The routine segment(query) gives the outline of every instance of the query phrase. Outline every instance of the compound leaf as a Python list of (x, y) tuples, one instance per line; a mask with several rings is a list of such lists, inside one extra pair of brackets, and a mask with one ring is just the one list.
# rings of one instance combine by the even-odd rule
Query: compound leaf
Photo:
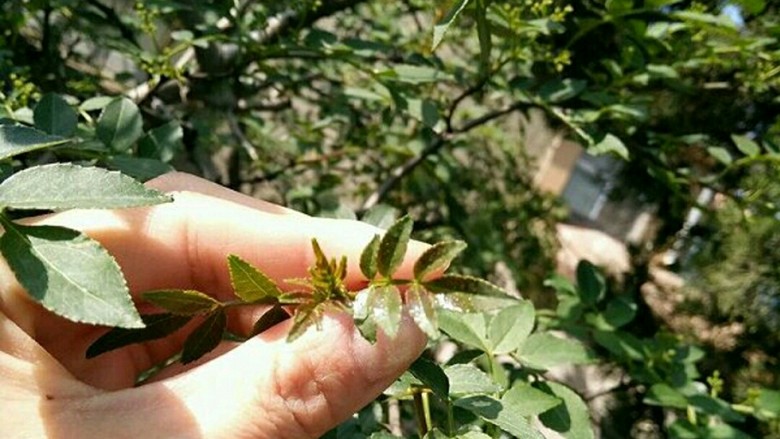
[(254, 324), (251, 336), (259, 334), (284, 321), (290, 318), (290, 315), (285, 311), (283, 307), (277, 304), (263, 314)]
[(377, 269), (380, 274), (388, 278), (390, 278), (402, 261), (406, 252), (408, 243), (412, 229), (413, 223), (411, 217), (405, 216), (397, 221), (390, 227), (382, 238), (378, 248), (377, 259)]
[(143, 342), (165, 337), (173, 333), (190, 321), (191, 316), (182, 315), (178, 315), (170, 313), (162, 313), (160, 314), (152, 314), (142, 315), (141, 318), (145, 327), (136, 329), (114, 328), (106, 333), (91, 344), (86, 353), (86, 358), (92, 358), (103, 353), (111, 351), (131, 344)]
[(603, 276), (593, 264), (587, 260), (583, 260), (578, 263), (576, 270), (576, 275), (578, 288), (580, 295), (585, 303), (593, 305), (603, 298), (606, 291), (606, 284)]
[(0, 239), (0, 250), (19, 281), (32, 298), (54, 313), (76, 322), (131, 328), (143, 327), (143, 323), (131, 300), (122, 272), (113, 257), (96, 241), (74, 230), (52, 226), (25, 226), (14, 224), (0, 216), (5, 232)]
[(374, 278), (377, 272), (377, 258), (380, 242), (380, 237), (376, 234), (362, 251), (360, 258), (360, 267), (361, 271), (366, 278), (370, 280)]
[(138, 147), (139, 156), (154, 158), (166, 163), (173, 159), (176, 152), (183, 147), (183, 128), (176, 120), (165, 124), (150, 130), (139, 142)]
[(222, 340), (227, 324), (227, 315), (221, 308), (214, 311), (189, 335), (184, 344), (181, 357), (182, 364), (186, 364), (194, 361), (216, 348)]
[(754, 141), (746, 136), (742, 135), (732, 135), (731, 138), (736, 146), (741, 152), (747, 156), (751, 157), (759, 155), (761, 151), (761, 147)]
[(437, 293), (460, 293), (513, 299), (503, 289), (487, 281), (474, 277), (462, 275), (445, 275), (436, 279), (428, 281), (423, 284), (428, 290)]
[(511, 352), (518, 348), (526, 339), (531, 332), (534, 326), (535, 316), (535, 310), (532, 303), (527, 301), (523, 301), (518, 304), (504, 309), (491, 319), (488, 331), (488, 338), (493, 347), (493, 354), (503, 354)]
[(545, 382), (540, 387), (561, 399), (563, 403), (543, 413), (539, 416), (540, 421), (546, 426), (558, 432), (567, 439), (591, 439), (595, 438), (587, 406), (580, 396), (572, 390), (565, 386), (554, 382)]
[(71, 139), (64, 138), (47, 134), (43, 132), (29, 127), (14, 125), (0, 125), (0, 161), (20, 154), (68, 143)]
[(445, 402), (448, 398), (450, 390), (450, 386), (448, 377), (439, 365), (425, 358), (420, 357), (410, 366), (409, 370), (413, 376), (420, 380), (423, 384), (429, 388)]
[(401, 321), (402, 311), (402, 301), (400, 292), (397, 287), (390, 285), (377, 287), (373, 295), (373, 302), (370, 304), (373, 317), (377, 325), (388, 337), (393, 338), (396, 336)]
[(253, 302), (271, 298), (277, 298), (283, 294), (275, 282), (251, 264), (236, 255), (228, 255), (228, 264), (231, 281), (235, 295), (246, 302)]
[(170, 197), (158, 191), (146, 187), (140, 183), (118, 172), (95, 167), (85, 167), (64, 163), (55, 163), (25, 169), (13, 175), (0, 184), (0, 206), (16, 209), (53, 209), (88, 208), (119, 208), (151, 205), (171, 201)]
[(428, 335), (432, 339), (438, 338), (439, 334), (438, 327), (438, 320), (434, 302), (431, 294), (427, 291), (418, 283), (413, 283), (406, 292), (406, 300), (409, 313), (419, 328)]
[(122, 97), (114, 100), (104, 108), (97, 122), (96, 133), (97, 137), (107, 146), (116, 151), (124, 151), (129, 149), (143, 134), (143, 124), (141, 115), (139, 110), (135, 103), (129, 99)]
[(500, 385), (492, 380), (487, 374), (472, 364), (467, 363), (465, 364), (456, 364), (445, 368), (445, 372), (448, 378), (450, 385), (450, 394), (457, 396), (472, 394), (491, 394), (502, 390)]
[(159, 290), (146, 292), (142, 295), (145, 300), (174, 314), (189, 315), (199, 314), (211, 311), (221, 304), (212, 297), (198, 291), (192, 290), (173, 290)]
[(443, 310), (439, 314), (439, 323), (440, 329), (446, 333), (453, 339), (469, 346), (477, 348), (486, 352), (490, 352), (490, 346), (485, 338), (486, 328), (485, 316), (480, 313), (460, 313)]
[(522, 416), (535, 416), (561, 404), (562, 400), (534, 387), (527, 383), (522, 381), (517, 381), (510, 389), (505, 392), (501, 399), (504, 410), (508, 410), (515, 415)]
[(321, 327), (321, 320), (324, 313), (323, 307), (319, 304), (311, 302), (302, 305), (297, 308), (293, 320), (293, 325), (287, 338), (287, 343), (294, 341), (304, 333), (310, 326)]
[(582, 364), (590, 362), (591, 357), (584, 345), (575, 340), (560, 338), (548, 333), (535, 333), (530, 336), (518, 351), (517, 356), (521, 362), (533, 368), (545, 370), (557, 366), (567, 364)]
[(71, 106), (59, 95), (51, 93), (46, 93), (41, 99), (35, 107), (33, 117), (36, 128), (40, 129), (49, 134), (58, 136), (67, 137), (72, 135), (75, 131), (77, 126), (78, 116)]
[(461, 241), (446, 241), (435, 244), (426, 250), (415, 263), (414, 268), (414, 273), (415, 279), (422, 281), (428, 275), (438, 270), (446, 268), (454, 258), (458, 256), (466, 247), (466, 243)]
[(441, 21), (434, 26), (432, 46), (431, 47), (431, 51), (435, 51), (440, 44), (449, 27), (468, 4), (470, 0), (458, 0), (451, 8)]

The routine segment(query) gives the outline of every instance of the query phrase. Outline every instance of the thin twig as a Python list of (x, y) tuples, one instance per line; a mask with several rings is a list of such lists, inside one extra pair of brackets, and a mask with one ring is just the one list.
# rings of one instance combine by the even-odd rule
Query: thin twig
[(361, 211), (366, 211), (380, 202), (387, 194), (391, 190), (407, 175), (423, 162), (426, 158), (436, 153), (446, 144), (450, 141), (453, 135), (462, 134), (467, 132), (477, 127), (515, 111), (525, 108), (529, 108), (531, 104), (524, 102), (517, 102), (503, 109), (488, 113), (474, 119), (468, 121), (458, 128), (453, 128), (451, 132), (445, 133), (439, 136), (419, 154), (409, 159), (404, 163), (391, 171), (390, 175), (365, 201), (361, 207)]
[(462, 102), (464, 100), (470, 96), (480, 91), (487, 84), (488, 80), (488, 76), (483, 76), (482, 79), (467, 89), (453, 100), (449, 107), (447, 115), (445, 119), (448, 132), (453, 132), (452, 120), (457, 109)]
[(452, 133), (465, 133), (479, 126), (498, 118), (518, 110), (525, 108), (530, 108), (532, 105), (526, 102), (519, 101), (503, 109), (492, 112), (471, 120), (465, 123), (459, 128), (455, 129)]
[(259, 161), (259, 157), (257, 153), (257, 149), (248, 139), (243, 132), (234, 113), (232, 111), (227, 113), (227, 120), (231, 131), (234, 136), (253, 162)]

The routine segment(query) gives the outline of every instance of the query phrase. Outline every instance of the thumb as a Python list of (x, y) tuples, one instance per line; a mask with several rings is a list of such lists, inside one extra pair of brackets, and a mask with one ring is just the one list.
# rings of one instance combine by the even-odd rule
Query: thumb
[(132, 415), (147, 433), (152, 430), (161, 437), (265, 438), (285, 439), (317, 438), (369, 403), (393, 382), (419, 356), (425, 345), (425, 338), (406, 315), (396, 337), (390, 340), (380, 332), (376, 344), (372, 345), (362, 338), (347, 314), (325, 315), (321, 331), (308, 331), (290, 344), (284, 339), (290, 324), (281, 324), (199, 367), (179, 376), (137, 388), (105, 395), (114, 399), (111, 407), (133, 407)]

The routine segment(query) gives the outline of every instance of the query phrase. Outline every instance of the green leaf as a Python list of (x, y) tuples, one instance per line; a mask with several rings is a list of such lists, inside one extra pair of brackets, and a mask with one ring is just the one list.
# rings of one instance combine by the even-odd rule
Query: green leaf
[(554, 79), (542, 85), (539, 90), (539, 94), (542, 99), (550, 103), (559, 103), (574, 98), (585, 90), (587, 83), (586, 81), (582, 80), (566, 78), (567, 79)]
[(218, 301), (211, 297), (198, 291), (192, 290), (157, 290), (143, 293), (143, 299), (170, 312), (175, 314), (190, 315), (206, 313), (221, 305)]
[(471, 394), (490, 394), (498, 392), (502, 390), (501, 386), (495, 382), (484, 372), (472, 364), (456, 364), (445, 368), (444, 371), (448, 378), (450, 385), (450, 394), (454, 396), (461, 396)]
[(458, 0), (453, 5), (448, 12), (442, 19), (441, 21), (434, 26), (433, 39), (431, 49), (432, 52), (436, 50), (450, 26), (468, 4), (470, 0)]
[(287, 341), (288, 343), (292, 342), (305, 333), (307, 329), (313, 326), (320, 327), (322, 317), (324, 313), (323, 307), (321, 304), (313, 303), (307, 303), (298, 307), (295, 312), (293, 319), (293, 325), (287, 337)]
[(446, 269), (454, 258), (458, 256), (467, 246), (465, 242), (461, 241), (443, 241), (435, 244), (427, 249), (414, 264), (414, 273), (415, 279), (422, 281), (430, 274), (437, 271)]
[(391, 79), (394, 79), (400, 82), (412, 84), (421, 84), (425, 83), (436, 82), (447, 77), (444, 73), (432, 67), (408, 64), (397, 64), (388, 72)]
[(450, 386), (448, 377), (439, 365), (425, 358), (419, 357), (409, 368), (410, 373), (425, 385), (444, 401), (447, 401), (450, 391)]
[(521, 363), (525, 364), (535, 369), (545, 370), (555, 366), (571, 364), (583, 364), (591, 362), (591, 357), (584, 345), (575, 340), (559, 338), (548, 333), (536, 333), (531, 335), (517, 352), (517, 356)]
[(762, 12), (766, 6), (766, 0), (736, 0), (736, 4), (738, 4), (746, 13), (756, 15)]
[(622, 296), (618, 296), (609, 301), (606, 309), (604, 313), (604, 318), (613, 328), (618, 328), (630, 322), (634, 319), (637, 309), (637, 304), (628, 298)]
[(488, 338), (493, 348), (492, 352), (494, 355), (512, 352), (521, 346), (533, 329), (535, 320), (535, 310), (533, 304), (527, 300), (515, 305), (504, 309), (491, 319), (488, 330)]
[(143, 327), (143, 323), (131, 300), (122, 272), (114, 259), (98, 242), (74, 230), (52, 226), (25, 226), (14, 224), (0, 215), (5, 231), (0, 240), (0, 250), (22, 286), (26, 289), (30, 296), (52, 312), (76, 322), (131, 328)]
[(486, 322), (484, 314), (478, 313), (459, 313), (443, 310), (439, 314), (439, 327), (453, 339), (469, 346), (477, 348), (486, 352), (490, 352), (491, 347), (485, 337), (486, 329)]
[(629, 0), (607, 0), (605, 3), (606, 9), (611, 13), (617, 13), (626, 12), (631, 10), (633, 6), (633, 1)]
[(594, 331), (594, 339), (597, 343), (616, 355), (623, 358), (638, 361), (644, 361), (643, 347), (642, 342), (631, 334), (621, 331), (611, 332), (613, 331)]
[(431, 280), (424, 283), (425, 288), (435, 293), (461, 293), (514, 299), (508, 293), (499, 287), (491, 283), (481, 279), (469, 276), (461, 275), (445, 275), (435, 279)]
[(289, 319), (290, 315), (285, 311), (283, 307), (277, 304), (267, 311), (255, 322), (251, 335), (253, 336), (261, 333), (280, 323)]
[(48, 134), (65, 137), (71, 136), (76, 130), (78, 119), (78, 115), (62, 97), (56, 94), (48, 93), (41, 98), (41, 99), (35, 107), (33, 115), (36, 128), (40, 129)]
[(367, 279), (371, 280), (376, 276), (377, 270), (377, 260), (380, 243), (380, 237), (376, 234), (362, 251), (360, 258), (360, 270)]
[(410, 217), (406, 216), (397, 221), (390, 227), (382, 238), (379, 247), (377, 255), (377, 268), (379, 273), (385, 277), (390, 278), (403, 260), (406, 252), (413, 225), (413, 221)]
[(117, 155), (108, 159), (106, 162), (107, 167), (121, 172), (141, 182), (145, 182), (164, 174), (174, 171), (173, 167), (159, 160), (155, 159), (131, 156), (123, 155)]
[(435, 305), (430, 293), (417, 283), (413, 283), (406, 291), (406, 302), (409, 313), (419, 328), (431, 338), (435, 339), (439, 337), (438, 324), (438, 317), (436, 312)]
[(558, 275), (554, 275), (544, 281), (543, 285), (547, 287), (552, 288), (559, 293), (565, 293), (576, 294), (576, 286), (573, 284), (566, 278), (562, 276)]
[(704, 432), (703, 436), (707, 439), (754, 439), (754, 437), (728, 424), (714, 424), (712, 425), (708, 425), (703, 427)]
[(480, 72), (482, 77), (486, 77), (491, 72), (491, 53), (492, 49), (491, 28), (490, 23), (487, 19), (487, 12), (488, 2), (485, 0), (476, 0), (475, 11), (475, 15), (477, 27), (478, 39), (480, 46)]
[(12, 125), (0, 125), (0, 161), (20, 154), (64, 144), (72, 140), (55, 136), (49, 135), (41, 131), (35, 129), (22, 126)]
[(657, 78), (668, 79), (675, 79), (679, 78), (679, 74), (672, 66), (666, 65), (652, 64), (648, 64), (646, 68), (651, 77)]
[(477, 395), (459, 399), (454, 402), (455, 406), (463, 408), (476, 414), (489, 423), (495, 425), (518, 438), (543, 439), (542, 435), (530, 425), (529, 421), (525, 417), (514, 412), (512, 407), (504, 405), (504, 402), (486, 395)]
[(584, 310), (583, 304), (579, 296), (573, 295), (567, 293), (558, 295), (558, 304), (556, 308), (556, 313), (562, 320), (576, 320), (580, 318)]
[(92, 358), (103, 353), (111, 351), (131, 344), (144, 342), (165, 337), (173, 333), (184, 326), (193, 317), (186, 315), (179, 315), (168, 313), (161, 314), (150, 314), (142, 315), (141, 317), (145, 327), (137, 329), (115, 328), (112, 329), (100, 337), (89, 346), (86, 353), (86, 358)]
[(116, 151), (124, 151), (129, 149), (143, 134), (143, 124), (140, 112), (136, 104), (126, 98), (117, 98), (110, 103), (105, 107), (98, 120), (96, 130), (97, 137), (107, 146)]
[(353, 317), (355, 321), (362, 321), (367, 319), (371, 314), (371, 307), (373, 303), (375, 291), (378, 286), (371, 284), (366, 288), (358, 292), (356, 295), (352, 305)]
[(603, 276), (593, 264), (586, 260), (581, 260), (578, 264), (576, 270), (576, 274), (578, 290), (583, 301), (587, 304), (594, 305), (604, 297), (606, 290), (606, 284)]
[(0, 184), (0, 206), (15, 209), (59, 209), (82, 208), (119, 208), (151, 205), (171, 201), (170, 197), (156, 190), (147, 188), (140, 183), (118, 172), (94, 167), (83, 167), (71, 164), (56, 163), (28, 168), (13, 175)]
[(708, 153), (714, 158), (725, 165), (729, 165), (734, 161), (730, 153), (727, 148), (721, 147), (707, 147)]
[(765, 388), (759, 389), (759, 395), (755, 403), (758, 410), (758, 414), (763, 418), (780, 418), (780, 391), (776, 390), (772, 390)]
[(395, 338), (401, 321), (402, 313), (402, 301), (400, 292), (397, 287), (390, 285), (376, 287), (373, 296), (373, 303), (371, 303), (371, 311), (374, 319), (378, 327), (390, 338)]
[(513, 386), (502, 395), (501, 400), (503, 407), (515, 416), (535, 416), (561, 404), (562, 400), (543, 391), (536, 389), (529, 384), (523, 381), (517, 381)]
[(183, 130), (178, 121), (172, 121), (151, 130), (139, 141), (138, 148), (139, 155), (146, 157), (156, 158), (164, 162), (168, 162), (173, 159), (176, 152), (183, 148)]
[(717, 416), (726, 422), (743, 422), (746, 418), (734, 410), (733, 410), (730, 404), (722, 399), (713, 397), (708, 394), (695, 394), (687, 396), (689, 403), (699, 412), (706, 415), (713, 415)]
[(503, 296), (499, 297), (493, 296), (481, 296), (472, 294), (447, 292), (443, 293), (434, 294), (433, 297), (437, 308), (446, 310), (462, 312), (487, 312), (499, 310), (518, 303), (518, 299), (508, 296)]
[(88, 111), (102, 110), (116, 98), (108, 96), (95, 96), (84, 101), (80, 104), (79, 109), (82, 111), (90, 112)]
[(232, 254), (228, 256), (228, 265), (231, 281), (235, 295), (245, 302), (254, 302), (266, 299), (275, 299), (282, 295), (282, 292), (276, 284), (276, 283), (255, 267), (238, 256)]
[(362, 337), (370, 343), (374, 345), (377, 341), (377, 328), (376, 323), (374, 319), (366, 319), (364, 320), (356, 321), (356, 326), (360, 333)]
[(410, 98), (405, 100), (406, 110), (411, 117), (422, 122), (427, 127), (432, 128), (437, 124), (440, 119), (439, 110), (435, 102), (430, 99), (414, 99)]
[(388, 96), (378, 93), (374, 91), (363, 88), (355, 87), (345, 87), (343, 90), (344, 96), (369, 101), (384, 101), (388, 100)]
[(181, 363), (186, 364), (190, 363), (200, 358), (217, 347), (222, 340), (227, 324), (227, 317), (225, 311), (221, 308), (209, 314), (205, 320), (189, 335), (184, 344), (181, 356)]
[(688, 405), (688, 401), (682, 393), (668, 385), (664, 383), (656, 383), (648, 391), (644, 399), (644, 403), (651, 405), (655, 405), (680, 409), (686, 409)]
[(730, 137), (740, 151), (747, 156), (752, 157), (756, 156), (760, 154), (761, 150), (760, 146), (754, 141), (747, 137), (742, 135), (733, 135)]
[(501, 402), (495, 398), (487, 395), (474, 395), (458, 399), (454, 401), (453, 405), (467, 410), (481, 417), (496, 419), (502, 408)]
[(380, 203), (372, 207), (365, 213), (361, 219), (361, 221), (375, 226), (381, 229), (388, 229), (394, 223), (398, 210), (388, 205)]
[(540, 421), (546, 426), (562, 434), (565, 439), (591, 439), (595, 438), (587, 406), (580, 396), (572, 390), (565, 386), (554, 382), (546, 382), (541, 385), (542, 389), (549, 392), (563, 400), (563, 404), (555, 407), (543, 413), (539, 417)]
[(589, 152), (596, 155), (611, 153), (615, 154), (625, 160), (629, 160), (630, 156), (628, 148), (625, 145), (620, 139), (612, 134), (606, 134), (602, 140), (587, 148)]

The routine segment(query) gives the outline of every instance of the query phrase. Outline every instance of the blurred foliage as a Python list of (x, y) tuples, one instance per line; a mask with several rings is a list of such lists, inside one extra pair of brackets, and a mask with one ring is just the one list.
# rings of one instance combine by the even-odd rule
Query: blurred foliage
[[(742, 339), (770, 377), (755, 383), (776, 386), (777, 374), (767, 365), (776, 364), (777, 320), (778, 162), (780, 158), (780, 24), (777, 4), (763, 0), (707, 1), (643, 0), (567, 1), (413, 0), (180, 1), (6, 0), (0, 4), (0, 125), (31, 127), (63, 139), (0, 161), (1, 177), (37, 164), (68, 161), (119, 169), (143, 181), (173, 169), (196, 173), (226, 186), (316, 215), (361, 219), (387, 227), (400, 212), (409, 212), (418, 225), (417, 237), (430, 240), (459, 239), (470, 244), (458, 267), (479, 276), (496, 276), (497, 267), (507, 267), (513, 284), (539, 304), (557, 304), (559, 310), (572, 300), (551, 294), (541, 284), (554, 267), (555, 225), (566, 213), (555, 197), (538, 192), (533, 183), (536, 157), (524, 140), (533, 128), (523, 116), (534, 110), (592, 154), (610, 154), (625, 160), (616, 195), (656, 204), (662, 228), (634, 266), (636, 290), (646, 278), (647, 262), (681, 237), (679, 232), (702, 187), (718, 193), (720, 203), (694, 233), (688, 275), (694, 279), (690, 300), (706, 305), (697, 311), (716, 322), (741, 318), (749, 328)], [(681, 348), (652, 317), (640, 294), (635, 294), (639, 315), (622, 331), (633, 337), (650, 337), (640, 359), (615, 351), (614, 343), (596, 340), (600, 356), (627, 370), (634, 381), (624, 400), (626, 428), (610, 434), (625, 438), (649, 412), (658, 432), (679, 437), (719, 437), (693, 416), (672, 426), (635, 396), (646, 385), (679, 385), (647, 362)], [(754, 384), (740, 356), (724, 357), (723, 374), (727, 389), (739, 378), (747, 399)], [(622, 309), (599, 296), (588, 305), (612, 314)], [(582, 323), (558, 326), (591, 343)], [(772, 434), (767, 424), (749, 422), (745, 428), (757, 435)], [(34, 114), (55, 114), (54, 124)], [(597, 312), (585, 325), (601, 325)], [(670, 369), (683, 367), (672, 355)]]

